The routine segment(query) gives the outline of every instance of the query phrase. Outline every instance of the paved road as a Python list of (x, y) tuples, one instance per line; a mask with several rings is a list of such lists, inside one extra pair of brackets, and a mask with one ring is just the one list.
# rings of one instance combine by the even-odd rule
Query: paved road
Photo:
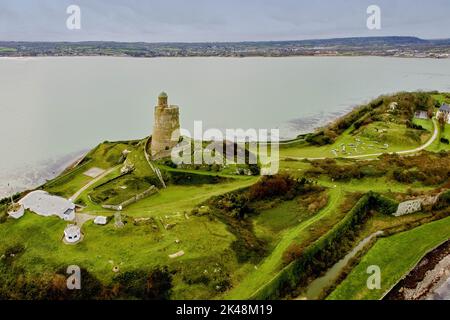
[(114, 171), (119, 166), (117, 166), (107, 170), (84, 186), (80, 189), (72, 196), (69, 199), (69, 201), (75, 202), (77, 199), (81, 194), (83, 192), (110, 173)]
[[(393, 152), (389, 152), (386, 154), (409, 154), (418, 152), (427, 148), (435, 141), (438, 136), (439, 132), (438, 125), (436, 122), (436, 119), (432, 119), (432, 120), (434, 127), (434, 132), (431, 138), (424, 144), (414, 149), (405, 150), (401, 151)], [(387, 153), (375, 153), (373, 154), (369, 154), (350, 156), (342, 157), (340, 158), (353, 159), (362, 158), (373, 157), (377, 157)], [(304, 158), (298, 157), (286, 157), (283, 159), (305, 160), (322, 160), (330, 157), (307, 158), (303, 157)]]

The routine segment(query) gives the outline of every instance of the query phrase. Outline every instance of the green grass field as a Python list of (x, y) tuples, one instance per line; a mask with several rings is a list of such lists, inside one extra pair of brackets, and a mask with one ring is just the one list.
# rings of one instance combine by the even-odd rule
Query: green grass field
[[(450, 233), (450, 217), (427, 224), (408, 231), (379, 240), (375, 244), (346, 278), (327, 298), (331, 300), (380, 299), (389, 290), (407, 273), (416, 265), (425, 254), (440, 244), (448, 240)], [(372, 265), (376, 265), (380, 267), (381, 271), (381, 289), (369, 290), (366, 284), (368, 276), (366, 269)]]
[(284, 230), (290, 228), (311, 217), (311, 213), (306, 210), (299, 204), (297, 199), (283, 202), (272, 208), (262, 211), (254, 220), (255, 231), (257, 235), (262, 238), (267, 236), (267, 234), (275, 234), (275, 235)]
[[(441, 187), (444, 183), (425, 185), (418, 182), (400, 183), (392, 177), (392, 170), (382, 171), (384, 175), (335, 181), (321, 171), (313, 178), (319, 187), (316, 196), (328, 195), (316, 211), (308, 210), (307, 194), (288, 200), (282, 197), (261, 200), (256, 211), (249, 211), (245, 221), (249, 223), (252, 236), (265, 242), (267, 253), (258, 257), (258, 262), (239, 261), (236, 249), (233, 245), (239, 238), (232, 226), (215, 214), (193, 215), (193, 211), (213, 197), (252, 186), (259, 180), (259, 176), (236, 175), (233, 165), (218, 172), (205, 167), (194, 169), (171, 168), (162, 161), (154, 163), (167, 179), (167, 188), (158, 185), (158, 192), (127, 207), (122, 212), (125, 228), (116, 228), (113, 221), (105, 226), (98, 226), (89, 221), (83, 225), (84, 240), (76, 245), (66, 245), (61, 241), (66, 222), (56, 218), (44, 218), (28, 212), (19, 220), (8, 219), (0, 225), (0, 253), (17, 244), (24, 244), (25, 251), (13, 258), (13, 266), (26, 270), (25, 277), (41, 274), (51, 274), (71, 264), (80, 265), (106, 285), (116, 277), (112, 267), (118, 266), (120, 271), (149, 270), (157, 266), (168, 266), (173, 274), (173, 286), (172, 299), (248, 299), (276, 276), (286, 264), (283, 257), (293, 243), (306, 248), (336, 225), (351, 208), (352, 200), (372, 190), (393, 197), (420, 192), (428, 192)], [(116, 204), (141, 192), (159, 181), (145, 157), (144, 148), (146, 143), (145, 139), (139, 141), (102, 143), (88, 154), (80, 166), (61, 175), (44, 186), (47, 191), (68, 198), (83, 189), (77, 201), (85, 207), (78, 212), (86, 214), (112, 216), (116, 212), (102, 208), (101, 204)], [(450, 236), (450, 217), (378, 241), (348, 276), (328, 298), (333, 299), (378, 299), (429, 250)], [(313, 166), (312, 161), (296, 160), (287, 158), (336, 158), (336, 165), (343, 166), (360, 161), (338, 158), (343, 157), (414, 149), (423, 144), (430, 138), (434, 129), (431, 120), (413, 120), (427, 130), (416, 130), (390, 120), (384, 122), (378, 119), (354, 131), (353, 125), (342, 133), (332, 145), (313, 146), (301, 141), (280, 146), (280, 172), (301, 179)], [(430, 216), (428, 211), (397, 218), (389, 215), (374, 214), (355, 236), (355, 242), (378, 230), (402, 226)], [(378, 264), (382, 270), (382, 290), (370, 291), (365, 286), (367, 265)], [(82, 188), (94, 180), (83, 173), (94, 167), (113, 171), (86, 189)], [(435, 152), (450, 150), (450, 146), (439, 141), (441, 137), (450, 139), (450, 125), (446, 127), (437, 140), (426, 150)], [(116, 180), (124, 163), (134, 166), (132, 173)], [(173, 260), (168, 256), (181, 250), (186, 254)], [(442, 102), (449, 98), (442, 94), (434, 97)], [(188, 177), (189, 183), (180, 183), (179, 178)], [(126, 149), (130, 151), (125, 160), (121, 153)], [(385, 118), (393, 116), (382, 111)]]
[[(83, 225), (84, 240), (73, 247), (62, 243), (63, 231), (67, 223), (57, 218), (45, 218), (29, 212), (20, 220), (10, 220), (0, 225), (0, 253), (16, 244), (25, 244), (25, 251), (14, 262), (15, 266), (26, 268), (29, 276), (45, 272), (52, 273), (67, 265), (75, 264), (83, 267), (105, 284), (110, 283), (115, 275), (111, 268), (117, 265), (121, 271), (142, 270), (149, 270), (154, 267), (167, 265), (173, 270), (179, 270), (173, 278), (174, 288), (172, 298), (204, 299), (211, 298), (218, 293), (213, 282), (205, 284), (186, 285), (186, 279), (199, 277), (191, 270), (209, 270), (212, 274), (219, 264), (222, 272), (213, 276), (227, 278), (240, 268), (233, 252), (230, 247), (235, 237), (222, 222), (208, 217), (190, 216), (191, 211), (205, 201), (214, 196), (253, 185), (260, 177), (242, 176), (227, 176), (224, 182), (216, 184), (170, 185), (165, 189), (122, 210), (123, 220), (128, 222), (123, 229), (117, 229), (112, 222), (105, 226), (98, 226), (89, 221)], [(153, 174), (139, 145), (135, 148), (126, 144), (102, 144), (88, 155), (92, 160), (79, 168), (71, 171), (53, 181), (45, 189), (65, 196), (70, 196), (93, 179), (83, 175), (88, 168), (97, 167), (107, 169), (116, 165), (122, 151), (126, 148), (132, 151), (127, 159), (136, 166), (133, 175), (142, 178)], [(120, 175), (119, 165), (116, 170), (104, 177), (81, 194), (79, 199), (87, 206), (80, 212), (96, 215), (112, 216), (115, 212), (104, 209), (91, 201), (88, 196), (96, 186)], [(152, 223), (143, 225), (134, 223), (134, 218), (153, 218)], [(181, 250), (185, 252), (185, 256), (171, 260), (168, 256)], [(120, 179), (110, 183), (114, 188), (126, 184)], [(215, 173), (195, 170), (191, 173), (209, 176)], [(97, 160), (106, 157), (109, 161)]]
[(354, 132), (354, 128), (350, 126), (333, 144), (324, 146), (313, 146), (306, 144), (280, 145), (280, 158), (319, 158), (324, 157), (331, 158), (353, 156), (360, 156), (366, 154), (372, 154), (393, 152), (411, 149), (418, 147), (427, 141), (431, 136), (432, 132), (421, 132), (418, 130), (408, 129), (404, 126), (395, 123), (375, 122)]
[(161, 190), (158, 194), (154, 195), (127, 207), (124, 211), (127, 214), (138, 217), (153, 216), (161, 216), (186, 212), (186, 213), (190, 213), (191, 210), (211, 197), (252, 185), (256, 182), (257, 178), (253, 177), (248, 177), (250, 178), (236, 180), (226, 183), (210, 185), (178, 186), (171, 185), (166, 189)]
[[(150, 225), (136, 226), (129, 222), (123, 229), (117, 229), (111, 224), (104, 226), (98, 226), (89, 221), (82, 229), (86, 240), (74, 246), (65, 245), (61, 240), (66, 222), (56, 218), (43, 218), (31, 213), (27, 213), (24, 217), (17, 221), (10, 221), (0, 226), (1, 252), (13, 244), (23, 244), (26, 251), (14, 260), (15, 267), (23, 267), (26, 272), (26, 276), (54, 272), (60, 268), (75, 264), (83, 267), (104, 283), (109, 283), (115, 274), (111, 269), (115, 266), (119, 266), (122, 272), (140, 269), (149, 270), (156, 265), (168, 265), (173, 268), (184, 268), (185, 263), (191, 267), (199, 265), (204, 269), (212, 270), (216, 263), (220, 264), (225, 272), (232, 272), (235, 267), (233, 256), (228, 247), (235, 237), (226, 230), (226, 226), (219, 222), (209, 221), (207, 217), (200, 217), (187, 220), (183, 217), (176, 220), (172, 218), (171, 223), (178, 223), (175, 227), (168, 232), (160, 226), (157, 232)], [(174, 296), (194, 299), (210, 297), (215, 289), (204, 286), (179, 288), (176, 284), (183, 281), (175, 276), (175, 289)], [(181, 258), (172, 260), (167, 256), (183, 249), (187, 253)], [(178, 245), (174, 240), (181, 240)], [(13, 229), (14, 233), (9, 232)]]

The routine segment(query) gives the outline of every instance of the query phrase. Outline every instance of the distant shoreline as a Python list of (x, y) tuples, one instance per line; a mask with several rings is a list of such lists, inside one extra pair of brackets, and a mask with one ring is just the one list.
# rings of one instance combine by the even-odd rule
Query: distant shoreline
[(450, 53), (448, 57), (430, 57), (426, 56), (422, 57), (416, 56), (402, 56), (380, 55), (298, 55), (276, 56), (271, 56), (259, 55), (238, 57), (240, 56), (204, 56), (200, 55), (196, 56), (158, 56), (140, 57), (117, 55), (52, 55), (30, 56), (0, 56), (0, 60), (26, 60), (30, 59), (53, 58), (117, 58), (140, 59), (181, 59), (204, 58), (233, 59), (244, 59), (267, 58), (279, 59), (288, 58), (359, 58), (366, 57), (381, 58), (404, 59), (419, 59), (442, 60), (450, 59)]

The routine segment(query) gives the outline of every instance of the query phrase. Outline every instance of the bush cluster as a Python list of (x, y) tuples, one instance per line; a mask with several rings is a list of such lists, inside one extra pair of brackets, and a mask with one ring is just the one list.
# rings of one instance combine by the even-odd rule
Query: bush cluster
[(386, 154), (374, 161), (353, 161), (342, 164), (333, 159), (317, 160), (311, 162), (312, 168), (308, 169), (305, 173), (307, 177), (317, 177), (321, 175), (326, 175), (336, 181), (348, 181), (352, 179), (358, 179), (384, 176), (389, 179), (402, 183), (407, 184), (418, 182), (428, 186), (437, 185), (447, 182), (450, 177), (450, 153), (446, 152), (441, 152), (437, 154), (423, 151), (419, 154), (414, 156), (405, 157), (401, 157), (395, 154)]
[(277, 298), (297, 287), (305, 284), (309, 277), (317, 277), (325, 270), (331, 266), (343, 256), (351, 241), (355, 236), (360, 226), (364, 223), (371, 213), (373, 208), (383, 213), (390, 214), (398, 205), (395, 201), (372, 192), (370, 192), (361, 198), (348, 214), (332, 229), (309, 247), (303, 248), (299, 245), (293, 245), (286, 250), (283, 256), (284, 261), (287, 265), (277, 276), (255, 295), (251, 298), (260, 300)]

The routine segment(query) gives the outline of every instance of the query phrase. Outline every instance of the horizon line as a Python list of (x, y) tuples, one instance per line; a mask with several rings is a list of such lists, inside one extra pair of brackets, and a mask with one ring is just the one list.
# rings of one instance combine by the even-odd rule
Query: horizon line
[(244, 43), (263, 43), (286, 42), (296, 42), (319, 41), (335, 40), (356, 39), (370, 39), (393, 38), (411, 38), (425, 41), (429, 41), (450, 40), (450, 37), (446, 38), (422, 38), (417, 36), (407, 35), (388, 35), (384, 36), (350, 36), (342, 37), (320, 38), (295, 39), (287, 40), (252, 40), (230, 41), (158, 41), (154, 42), (144, 41), (128, 41), (106, 40), (0, 40), (0, 42), (25, 43), (86, 43), (90, 42), (119, 43), (127, 43), (131, 44), (133, 43), (156, 44), (207, 44), (216, 43), (221, 44)]

